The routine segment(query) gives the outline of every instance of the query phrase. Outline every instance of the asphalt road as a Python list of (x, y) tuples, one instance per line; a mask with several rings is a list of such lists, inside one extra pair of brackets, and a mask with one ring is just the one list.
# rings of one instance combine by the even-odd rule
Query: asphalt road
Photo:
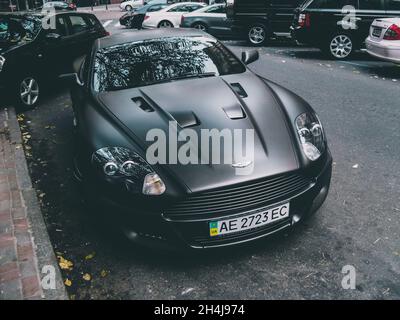
[[(56, 87), (38, 108), (20, 117), (27, 141), (30, 171), (41, 202), (53, 245), (57, 254), (73, 262), (73, 270), (63, 270), (64, 278), (72, 281), (68, 289), (71, 298), (80, 299), (286, 299), (400, 299), (400, 133), (399, 129), (400, 113), (399, 93), (400, 87), (400, 67), (372, 60), (362, 53), (349, 62), (335, 62), (324, 60), (319, 51), (295, 47), (288, 42), (276, 41), (269, 47), (260, 49), (261, 59), (250, 66), (255, 72), (292, 90), (310, 102), (319, 114), (326, 130), (334, 160), (332, 187), (326, 203), (316, 215), (292, 232), (237, 248), (187, 255), (144, 250), (124, 244), (97, 222), (96, 213), (90, 214), (80, 202), (71, 175), (72, 152), (73, 148), (71, 104), (67, 89)], [(342, 267), (352, 265), (356, 270), (356, 290), (342, 289)], [(246, 48), (237, 42), (227, 42), (231, 49), (237, 53)], [(82, 279), (87, 272), (91, 280)]]

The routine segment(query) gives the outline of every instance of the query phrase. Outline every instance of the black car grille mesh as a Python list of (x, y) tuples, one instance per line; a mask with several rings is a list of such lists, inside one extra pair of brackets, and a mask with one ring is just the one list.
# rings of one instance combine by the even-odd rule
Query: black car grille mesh
[(211, 191), (194, 194), (176, 203), (164, 213), (171, 217), (186, 215), (218, 215), (229, 212), (229, 214), (248, 210), (266, 205), (282, 199), (286, 199), (307, 189), (311, 183), (310, 179), (298, 174), (283, 174), (254, 182), (215, 190)]

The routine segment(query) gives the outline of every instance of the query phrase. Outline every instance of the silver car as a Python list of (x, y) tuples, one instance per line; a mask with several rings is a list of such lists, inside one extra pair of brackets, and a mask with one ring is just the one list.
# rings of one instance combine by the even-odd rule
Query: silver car
[(366, 47), (367, 51), (370, 55), (375, 57), (379, 59), (395, 63), (400, 65), (400, 18), (389, 18), (385, 19), (376, 19), (372, 24), (370, 30), (370, 34), (366, 41)]
[(233, 34), (231, 30), (231, 21), (227, 19), (226, 12), (226, 4), (214, 4), (195, 11), (191, 13), (183, 14), (180, 27), (185, 28), (195, 28), (207, 32), (212, 35), (218, 37), (233, 37)]

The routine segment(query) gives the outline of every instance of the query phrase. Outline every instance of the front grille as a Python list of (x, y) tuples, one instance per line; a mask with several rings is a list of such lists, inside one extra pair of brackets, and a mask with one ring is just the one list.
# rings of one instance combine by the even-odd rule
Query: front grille
[(311, 179), (295, 173), (283, 174), (252, 182), (229, 187), (216, 189), (212, 191), (203, 192), (191, 195), (174, 204), (165, 212), (165, 216), (172, 220), (181, 218), (185, 216), (206, 218), (208, 216), (212, 218), (217, 216), (221, 216), (226, 213), (233, 214), (257, 208), (289, 198), (307, 189), (312, 183)]

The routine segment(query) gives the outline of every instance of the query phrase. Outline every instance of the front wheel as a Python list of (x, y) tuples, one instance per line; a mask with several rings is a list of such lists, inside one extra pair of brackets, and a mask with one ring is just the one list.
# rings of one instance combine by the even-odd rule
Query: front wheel
[(207, 32), (207, 26), (205, 24), (201, 23), (195, 23), (193, 26), (194, 29), (196, 29), (200, 30), (204, 32)]
[(161, 21), (158, 26), (158, 28), (173, 28), (174, 26), (170, 21), (164, 20), (165, 21)]
[(267, 30), (265, 26), (266, 25), (258, 24), (250, 27), (248, 33), (248, 40), (252, 45), (259, 46), (264, 45), (267, 39)]
[(14, 92), (15, 101), (20, 109), (27, 110), (32, 109), (36, 107), (39, 101), (41, 96), (41, 92), (38, 79), (35, 75), (28, 75), (19, 78), (15, 85)]
[(343, 60), (349, 57), (354, 51), (354, 44), (352, 39), (349, 35), (345, 34), (337, 34), (333, 36), (332, 36), (326, 45), (325, 49), (324, 50), (331, 58), (339, 60)]

